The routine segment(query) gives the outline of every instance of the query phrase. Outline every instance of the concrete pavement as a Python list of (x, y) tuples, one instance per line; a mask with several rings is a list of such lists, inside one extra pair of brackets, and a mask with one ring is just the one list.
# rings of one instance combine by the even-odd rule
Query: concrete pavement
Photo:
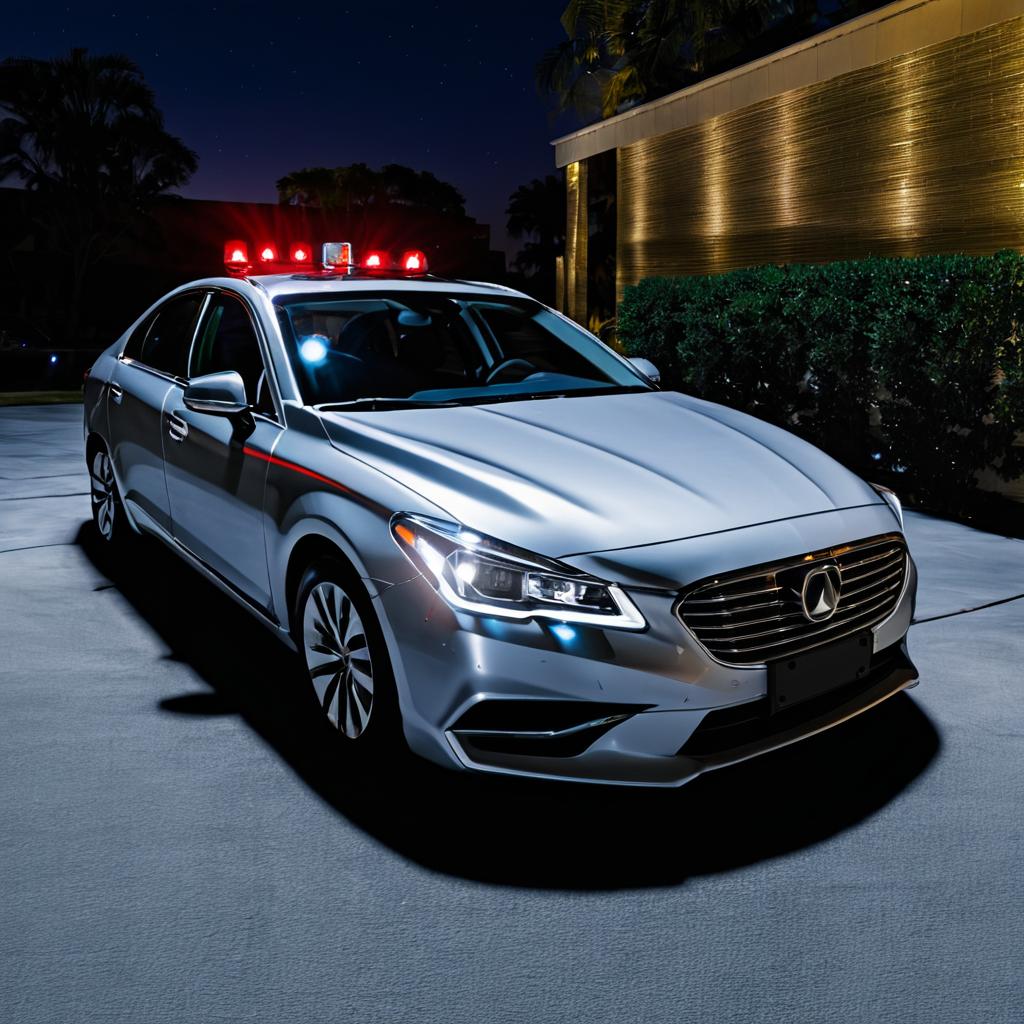
[(257, 623), (154, 543), (123, 564), (109, 565), (91, 539), (78, 406), (0, 409), (0, 1019), (15, 1022), (461, 1022), (654, 1021), (1003, 1023), (1024, 1018), (1022, 855), (1024, 824), (1024, 600), (950, 615), (1024, 592), (1024, 544), (911, 514), (907, 525), (923, 586), (910, 646), (923, 676), (919, 688), (830, 733), (670, 793), (505, 783), (458, 776), (412, 760), (398, 780), (369, 778), (342, 763), (287, 655)]

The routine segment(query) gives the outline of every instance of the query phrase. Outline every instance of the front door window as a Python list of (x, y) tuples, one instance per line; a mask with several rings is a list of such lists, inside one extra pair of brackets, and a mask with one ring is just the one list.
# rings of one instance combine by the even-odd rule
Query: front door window
[(274, 416), (274, 408), (266, 373), (252, 319), (240, 300), (223, 293), (213, 299), (192, 353), (190, 377), (194, 377), (216, 372), (234, 370), (240, 374), (245, 385), (247, 399), (255, 411)]

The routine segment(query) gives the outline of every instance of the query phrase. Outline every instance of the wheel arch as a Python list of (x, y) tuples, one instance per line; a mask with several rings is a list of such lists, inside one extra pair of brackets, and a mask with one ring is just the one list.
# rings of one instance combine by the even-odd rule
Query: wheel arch
[(139, 535), (143, 532), (131, 509), (122, 497), (124, 493), (121, 480), (110, 443), (99, 430), (91, 429), (86, 433), (85, 444), (85, 459), (87, 470), (90, 475), (90, 485), (91, 487), (92, 459), (98, 450), (105, 450), (110, 460), (112, 470), (119, 497), (119, 506), (132, 532)]
[(93, 429), (90, 429), (86, 437), (85, 446), (85, 455), (87, 463), (91, 468), (91, 461), (93, 457), (100, 448), (106, 449), (109, 456), (109, 446), (107, 442), (100, 433)]
[(318, 560), (332, 560), (338, 562), (360, 580), (365, 586), (366, 578), (359, 568), (337, 540), (317, 530), (312, 530), (300, 536), (293, 544), (288, 556), (285, 578), (284, 600), (285, 606), (283, 610), (288, 630), (294, 639), (295, 627), (294, 614), (296, 601), (301, 580), (307, 569)]

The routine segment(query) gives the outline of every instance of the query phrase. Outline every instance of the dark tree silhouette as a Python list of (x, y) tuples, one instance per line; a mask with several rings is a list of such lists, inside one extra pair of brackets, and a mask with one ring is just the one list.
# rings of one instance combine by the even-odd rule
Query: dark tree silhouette
[(14, 179), (41, 196), (37, 226), (48, 234), (51, 249), (64, 257), (68, 281), (65, 332), (72, 345), (77, 342), (83, 294), (91, 269), (114, 253), (139, 228), (155, 199), (186, 183), (197, 167), (197, 155), (164, 129), (162, 116), (138, 66), (126, 57), (115, 55), (90, 56), (84, 49), (74, 49), (66, 56), (49, 60), (8, 58), (0, 63), (0, 182)]
[(532, 279), (538, 296), (552, 302), (555, 288), (555, 258), (564, 252), (566, 224), (566, 202), (565, 189), (561, 176), (549, 175), (542, 179), (535, 179), (527, 185), (520, 186), (510, 197), (506, 211), (508, 234), (515, 239), (526, 239), (513, 264), (515, 270)]
[(386, 165), (380, 170), (373, 170), (363, 163), (333, 168), (308, 168), (289, 173), (276, 183), (280, 203), (315, 207), (330, 211), (354, 212), (387, 207), (402, 207), (431, 211), (447, 217), (465, 218), (465, 199), (458, 189), (430, 173), (395, 164)]

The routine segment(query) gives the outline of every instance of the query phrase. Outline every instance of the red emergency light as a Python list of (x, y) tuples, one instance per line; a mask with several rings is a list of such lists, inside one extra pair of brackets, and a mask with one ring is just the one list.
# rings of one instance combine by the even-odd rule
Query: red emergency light
[(292, 243), (290, 250), (291, 263), (300, 264), (308, 264), (312, 262), (312, 246), (302, 242)]
[(425, 255), (422, 251), (416, 250), (408, 250), (401, 256), (400, 269), (407, 272), (425, 272), (427, 269), (427, 260)]
[(279, 260), (276, 246), (273, 243), (265, 242), (257, 247), (257, 256), (260, 263), (267, 264), (275, 263)]
[(250, 267), (248, 256), (248, 245), (242, 240), (228, 240), (224, 246), (224, 263), (229, 272), (241, 273), (246, 271)]
[(391, 258), (389, 254), (383, 251), (369, 251), (363, 259), (362, 264), (364, 268), (371, 269), (388, 269), (391, 265)]

